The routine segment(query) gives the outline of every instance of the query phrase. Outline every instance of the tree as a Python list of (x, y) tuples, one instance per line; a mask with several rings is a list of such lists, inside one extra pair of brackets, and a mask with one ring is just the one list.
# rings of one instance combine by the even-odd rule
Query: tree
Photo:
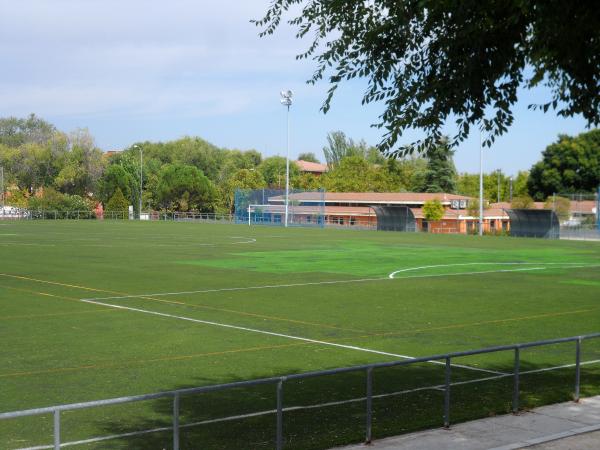
[(443, 192), (452, 193), (456, 191), (456, 179), (457, 175), (453, 160), (454, 151), (450, 148), (444, 140), (427, 152), (427, 167), (425, 173), (425, 192)]
[(542, 154), (542, 159), (532, 167), (527, 184), (529, 192), (536, 200), (542, 200), (555, 193), (594, 192), (600, 184), (600, 129), (595, 129), (586, 133), (582, 133), (575, 137), (560, 135), (558, 141), (546, 147)]
[(390, 190), (391, 182), (388, 172), (383, 168), (377, 168), (367, 162), (363, 157), (357, 156), (351, 156), (345, 158), (332, 170), (321, 176), (324, 187), (327, 191), (336, 192), (385, 192)]
[[(399, 181), (399, 187), (410, 192), (424, 192), (426, 188), (425, 177), (427, 165), (427, 161), (423, 158), (411, 156), (395, 160), (393, 158), (389, 158), (387, 163), (388, 169)], [(392, 161), (397, 161), (393, 163)]]
[(126, 198), (132, 200), (132, 193), (136, 187), (136, 182), (129, 172), (127, 172), (123, 166), (119, 164), (111, 164), (106, 169), (100, 181), (99, 188), (99, 196), (101, 201), (106, 202), (113, 197), (116, 191), (120, 190), (122, 195)]
[(315, 175), (311, 173), (301, 173), (300, 176), (294, 179), (294, 188), (310, 191), (318, 190), (322, 188), (322, 182), (321, 177)]
[(366, 157), (368, 149), (366, 142), (361, 141), (357, 144), (351, 139), (347, 138), (345, 134), (341, 131), (328, 132), (327, 139), (327, 145), (322, 149), (329, 168), (332, 169), (338, 165), (342, 159), (352, 156)]
[(167, 164), (161, 168), (157, 187), (156, 198), (159, 203), (166, 209), (184, 211), (198, 211), (209, 212), (214, 210), (216, 199), (216, 192), (212, 183), (197, 167), (183, 164)]
[(436, 221), (441, 220), (444, 215), (444, 207), (439, 199), (435, 198), (435, 199), (424, 202), (423, 209), (424, 218), (428, 221)]
[(369, 147), (366, 152), (365, 157), (365, 158), (368, 162), (372, 164), (381, 165), (385, 164), (386, 160), (385, 156), (375, 147)]
[(224, 198), (226, 199), (226, 206), (229, 212), (233, 212), (234, 208), (234, 199), (236, 189), (261, 189), (267, 187), (267, 185), (261, 173), (256, 170), (240, 169), (229, 179), (225, 186)]
[(128, 212), (130, 203), (125, 197), (123, 193), (119, 187), (117, 187), (114, 193), (111, 197), (106, 204), (106, 208), (104, 209), (108, 212), (111, 212), (127, 214)]
[(516, 209), (531, 209), (534, 207), (534, 203), (533, 199), (529, 196), (527, 195), (523, 195), (525, 196), (517, 197), (513, 197), (513, 201), (511, 203), (511, 208)]
[(78, 129), (69, 136), (70, 151), (66, 155), (65, 160), (65, 164), (56, 177), (54, 181), (55, 186), (61, 191), (65, 193), (82, 195), (83, 196), (95, 193), (103, 170), (104, 164), (101, 151), (96, 147), (92, 136), (87, 129)]
[(52, 139), (56, 131), (55, 126), (36, 116), (32, 113), (27, 119), (11, 117), (5, 118), (0, 118), (0, 144), (10, 147), (16, 148), (24, 144), (45, 144)]
[[(268, 186), (280, 189), (285, 188), (286, 174), (286, 158), (279, 156), (274, 156), (264, 159), (258, 168)], [(290, 160), (289, 168), (290, 180), (294, 179), (299, 176), (299, 168)]]
[(77, 211), (91, 211), (92, 207), (91, 203), (82, 197), (77, 195), (70, 195), (61, 193), (50, 187), (43, 189), (34, 196), (29, 197), (28, 202), (28, 207), (33, 210), (40, 210), (64, 212)]
[(321, 163), (313, 152), (307, 152), (299, 154), (297, 159), (299, 160), (308, 161), (306, 162)]
[[(562, 116), (582, 115), (589, 124), (600, 124), (600, 65), (597, 58), (600, 53), (600, 9), (587, 2), (540, 1), (458, 2), (382, 0), (373, 2), (359, 1), (273, 0), (264, 16), (253, 22), (261, 29), (260, 36), (271, 34), (278, 28), (287, 12), (298, 11), (287, 23), (297, 28), (296, 38), (311, 36), (306, 52), (297, 55), (298, 59), (313, 58), (317, 67), (309, 83), (313, 84), (328, 76), (330, 88), (321, 109), (327, 113), (339, 84), (357, 77), (367, 78), (368, 84), (362, 103), (383, 102), (385, 107), (376, 126), (386, 130), (379, 148), (386, 152), (424, 151), (434, 146), (442, 136), (442, 131), (450, 120), (455, 121), (457, 129), (449, 144), (452, 148), (465, 139), (473, 125), (482, 126), (489, 134), (485, 139), (485, 145), (491, 145), (495, 138), (505, 133), (513, 121), (513, 108), (518, 98), (518, 89), (545, 86), (550, 93), (544, 104), (538, 105), (545, 113), (550, 107)], [(396, 145), (407, 129), (421, 129), (426, 136), (398, 149)]]

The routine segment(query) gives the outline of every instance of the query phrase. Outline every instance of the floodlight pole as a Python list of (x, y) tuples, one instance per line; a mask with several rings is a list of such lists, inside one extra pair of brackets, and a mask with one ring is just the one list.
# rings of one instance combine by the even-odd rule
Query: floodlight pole
[(289, 200), (289, 162), (290, 140), (290, 107), (292, 103), (292, 91), (289, 90), (281, 92), (281, 103), (287, 107), (287, 138), (286, 161), (286, 180), (285, 203), (285, 217), (284, 226), (288, 227)]
[(483, 151), (482, 132), (480, 128), (480, 159), (479, 194), (479, 236), (483, 236)]
[(287, 137), (286, 172), (286, 180), (285, 213), (285, 227), (289, 226), (288, 225), (289, 203), (289, 160), (290, 154), (289, 156), (290, 148), (290, 120), (289, 116), (290, 108), (290, 103), (287, 106)]

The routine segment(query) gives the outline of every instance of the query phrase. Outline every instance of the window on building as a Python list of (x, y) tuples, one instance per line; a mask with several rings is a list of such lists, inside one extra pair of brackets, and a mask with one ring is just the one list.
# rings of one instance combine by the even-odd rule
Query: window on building
[(349, 224), (352, 226), (356, 224), (356, 218), (352, 216), (349, 220)]

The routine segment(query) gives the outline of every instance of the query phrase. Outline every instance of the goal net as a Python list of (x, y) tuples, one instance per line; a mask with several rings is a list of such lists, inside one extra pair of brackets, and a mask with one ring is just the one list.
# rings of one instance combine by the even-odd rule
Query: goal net
[(310, 191), (294, 189), (290, 189), (286, 202), (286, 190), (276, 189), (263, 189), (251, 190), (239, 189), (235, 191), (234, 206), (234, 217), (236, 223), (244, 223), (250, 225), (260, 224), (284, 226), (287, 222), (287, 226), (312, 227), (323, 227), (325, 223), (325, 194), (323, 190)]

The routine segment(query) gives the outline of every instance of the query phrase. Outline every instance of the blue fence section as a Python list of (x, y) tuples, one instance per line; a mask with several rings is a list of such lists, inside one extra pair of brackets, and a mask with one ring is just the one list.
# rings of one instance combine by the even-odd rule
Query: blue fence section
[(263, 189), (251, 190), (239, 189), (235, 191), (234, 206), (234, 223), (251, 225), (260, 224), (265, 225), (307, 227), (324, 227), (326, 222), (325, 205), (325, 190), (311, 191), (292, 189), (287, 196), (285, 190), (277, 189)]

